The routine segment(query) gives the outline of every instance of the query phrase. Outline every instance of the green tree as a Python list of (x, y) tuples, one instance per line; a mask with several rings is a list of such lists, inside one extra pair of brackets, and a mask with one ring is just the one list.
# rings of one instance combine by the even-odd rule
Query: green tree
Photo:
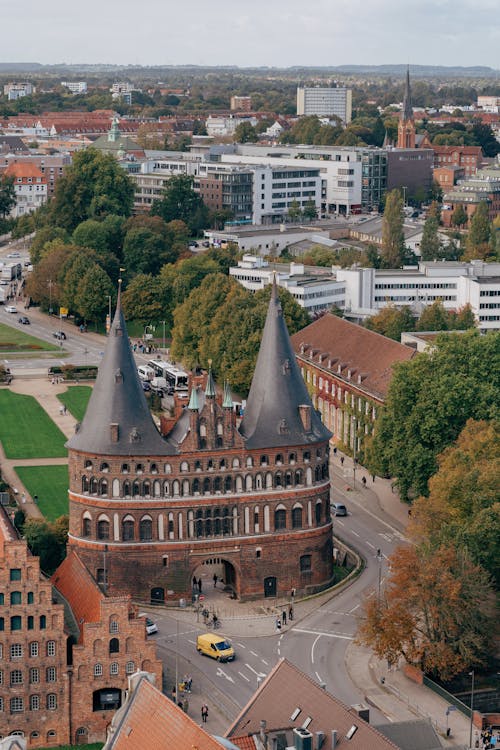
[(27, 279), (26, 284), (26, 295), (41, 306), (45, 311), (59, 307), (62, 301), (62, 294), (63, 286), (61, 282), (62, 270), (68, 261), (77, 251), (73, 246), (62, 244), (56, 244), (46, 252)]
[(444, 308), (442, 301), (438, 299), (430, 305), (427, 305), (422, 312), (416, 324), (416, 331), (445, 331), (450, 329), (450, 314)]
[(396, 364), (384, 407), (377, 417), (374, 436), (368, 451), (368, 464), (374, 473), (395, 476), (403, 499), (428, 494), (428, 479), (436, 472), (438, 455), (456, 439), (469, 418), (486, 419), (498, 414), (500, 406), (500, 333), (492, 332), (482, 336), (476, 331), (468, 331), (462, 334), (449, 333), (438, 336), (431, 350), (418, 354), (410, 361)]
[[(68, 521), (67, 517), (61, 517), (56, 523), (50, 523), (44, 520), (31, 518), (27, 520), (24, 526), (24, 536), (32, 554), (39, 557), (41, 570), (48, 575), (52, 574), (60, 564), (65, 557), (66, 553), (66, 549), (67, 527)], [(66, 525), (66, 534), (63, 533), (64, 525)]]
[(420, 248), (422, 260), (436, 260), (440, 257), (441, 249), (441, 242), (438, 234), (439, 222), (437, 218), (431, 214), (429, 214), (426, 219), (424, 226)]
[(177, 261), (178, 254), (166, 240), (165, 238), (149, 229), (137, 227), (128, 231), (125, 237), (123, 249), (123, 261), (129, 279), (136, 274), (148, 274), (157, 275), (163, 265)]
[(293, 222), (298, 221), (302, 214), (299, 202), (295, 199), (294, 199), (288, 209), (288, 215), (289, 219)]
[(128, 319), (139, 321), (142, 326), (164, 319), (164, 309), (162, 303), (162, 286), (159, 278), (151, 275), (139, 274), (131, 280), (122, 296), (122, 302), (124, 313)]
[(87, 321), (93, 321), (104, 320), (108, 307), (108, 299), (113, 293), (114, 289), (111, 280), (104, 270), (98, 265), (94, 263), (87, 271), (81, 280), (75, 300), (75, 306), (80, 315)]
[(415, 320), (410, 308), (407, 305), (399, 309), (392, 305), (388, 305), (380, 310), (377, 314), (369, 318), (365, 322), (365, 327), (390, 338), (400, 342), (402, 333), (414, 331), (415, 325)]
[(11, 209), (16, 205), (16, 198), (14, 184), (14, 178), (7, 175), (0, 175), (0, 218), (3, 219), (10, 214)]
[(485, 157), (496, 157), (500, 150), (500, 145), (490, 125), (482, 122), (478, 120), (479, 121), (474, 122), (472, 129), (472, 134), (475, 139), (477, 144), (481, 146), (483, 153)]
[(311, 197), (306, 203), (303, 208), (303, 215), (305, 219), (313, 220), (317, 218), (318, 216), (316, 205), (313, 199)]
[(237, 143), (248, 143), (246, 142), (254, 143), (258, 141), (258, 135), (255, 128), (251, 124), (249, 121), (243, 121), (237, 125), (236, 130), (235, 128), (234, 138)]
[(466, 251), (464, 255), (464, 260), (471, 260), (485, 257), (490, 253), (491, 249), (490, 241), (491, 239), (491, 227), (489, 219), (489, 214), (488, 203), (482, 200), (477, 207), (470, 221), (470, 227), (466, 241)]
[(72, 237), (73, 244), (88, 248), (92, 248), (96, 250), (107, 251), (108, 247), (108, 231), (105, 224), (94, 219), (88, 219), (77, 226), (73, 232)]
[(30, 247), (30, 256), (31, 262), (35, 265), (39, 262), (45, 251), (47, 244), (55, 240), (59, 240), (59, 244), (69, 244), (70, 235), (65, 230), (59, 227), (49, 225), (39, 229), (36, 234)]
[(450, 330), (468, 330), (476, 327), (476, 320), (470, 304), (467, 304), (458, 310), (453, 316), (449, 326)]
[(457, 204), (454, 209), (452, 214), (451, 221), (452, 225), (460, 228), (461, 227), (466, 225), (468, 220), (467, 214), (462, 204)]
[(151, 210), (152, 215), (160, 216), (166, 222), (180, 219), (188, 226), (191, 232), (195, 234), (199, 232), (201, 228), (208, 225), (208, 211), (200, 195), (193, 190), (193, 178), (187, 175), (176, 175), (169, 179), (162, 198), (154, 201)]
[(402, 264), (404, 249), (403, 216), (403, 201), (399, 190), (395, 189), (387, 194), (385, 208), (382, 223), (382, 244), (381, 257), (384, 267), (389, 268), (399, 268)]
[(109, 214), (129, 216), (132, 210), (135, 185), (112, 155), (103, 154), (92, 147), (75, 153), (72, 164), (68, 168), (64, 176), (57, 181), (54, 197), (50, 205), (50, 222), (71, 232), (85, 219), (104, 217)]

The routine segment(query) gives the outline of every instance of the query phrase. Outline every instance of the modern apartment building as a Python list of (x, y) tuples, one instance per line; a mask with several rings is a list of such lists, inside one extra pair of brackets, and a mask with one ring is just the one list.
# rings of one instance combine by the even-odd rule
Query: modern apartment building
[(352, 90), (342, 87), (297, 87), (297, 115), (335, 116), (340, 118), (345, 125), (352, 120)]
[(87, 82), (83, 81), (62, 81), (61, 85), (69, 90), (73, 94), (83, 94), (87, 93)]
[(230, 109), (233, 111), (251, 111), (252, 105), (252, 101), (251, 96), (246, 96), (232, 95), (230, 101)]
[(23, 165), (32, 165), (40, 170), (46, 181), (47, 187), (47, 197), (51, 197), (54, 194), (57, 181), (64, 173), (71, 162), (71, 158), (69, 153), (19, 155), (12, 153), (8, 153), (4, 155), (0, 155), (0, 174), (11, 164), (17, 163)]
[(480, 202), (487, 202), (489, 218), (492, 222), (500, 213), (500, 163), (482, 169), (472, 176), (460, 181), (443, 196), (442, 221), (446, 226), (450, 226), (454, 209), (460, 204), (464, 209), (470, 221)]

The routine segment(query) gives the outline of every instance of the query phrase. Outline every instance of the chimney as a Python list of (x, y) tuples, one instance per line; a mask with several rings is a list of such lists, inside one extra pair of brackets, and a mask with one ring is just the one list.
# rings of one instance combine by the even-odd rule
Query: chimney
[(305, 431), (310, 433), (311, 429), (311, 409), (310, 405), (299, 405), (299, 414)]
[(119, 427), (118, 423), (110, 423), (110, 438), (112, 443), (117, 443), (119, 439)]
[(316, 731), (315, 734), (315, 750), (321, 750), (325, 740), (325, 733), (322, 731)]
[(332, 731), (331, 729), (331, 746), (332, 750), (336, 750), (335, 749), (337, 745), (337, 730), (333, 729)]
[(266, 725), (266, 721), (261, 719), (260, 724), (259, 736), (262, 744), (263, 748), (267, 748), (267, 742)]

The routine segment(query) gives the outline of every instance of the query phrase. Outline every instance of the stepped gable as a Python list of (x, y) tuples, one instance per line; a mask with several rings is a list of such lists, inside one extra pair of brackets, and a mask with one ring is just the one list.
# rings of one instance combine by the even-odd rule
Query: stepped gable
[(162, 438), (153, 421), (137, 372), (136, 366), (131, 349), (121, 306), (121, 295), (119, 290), (116, 311), (109, 335), (106, 348), (96, 381), (83, 421), (74, 436), (66, 443), (69, 449), (93, 454), (126, 456), (151, 455), (157, 456), (173, 454), (177, 452), (173, 444)]
[(308, 392), (295, 358), (274, 279), (270, 301), (256, 366), (240, 430), (247, 449), (294, 446), (328, 440), (332, 435), (323, 425), (311, 402)]

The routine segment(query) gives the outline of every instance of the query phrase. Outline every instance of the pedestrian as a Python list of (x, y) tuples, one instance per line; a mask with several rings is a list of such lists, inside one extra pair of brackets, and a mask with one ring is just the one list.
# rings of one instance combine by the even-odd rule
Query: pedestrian
[(26, 503), (26, 496), (24, 492), (23, 491), (21, 498), (21, 500), (23, 504)]
[(202, 583), (201, 576), (198, 580), (198, 590), (201, 595), (202, 589)]
[(64, 405), (63, 410), (63, 415), (66, 415), (67, 413), (67, 409), (66, 405)]
[(206, 704), (203, 704), (201, 710), (202, 721), (203, 723), (207, 723), (208, 715), (208, 708)]
[(214, 573), (213, 578), (214, 587), (215, 589), (217, 584), (218, 578), (218, 577), (216, 573)]
[(194, 575), (193, 578), (192, 583), (193, 589), (197, 587), (198, 583), (197, 579)]
[(279, 617), (277, 617), (275, 622), (276, 630), (279, 632), (281, 629), (281, 621)]
[(288, 617), (290, 622), (293, 621), (294, 612), (293, 607), (291, 604), (289, 607)]
[(185, 678), (186, 691), (190, 693), (191, 693), (192, 681), (192, 677), (189, 675), (188, 674)]
[(333, 451), (334, 455), (338, 454), (337, 453), (337, 448), (338, 447), (334, 446)]
[(374, 484), (376, 476), (375, 474), (372, 474), (372, 481)]
[(38, 502), (38, 495), (35, 494), (33, 497), (33, 500), (36, 505)]
[(365, 476), (363, 476), (362, 479), (362, 483), (365, 488), (366, 486), (367, 481)]
[(204, 620), (204, 624), (207, 625), (208, 625), (209, 616), (209, 612), (205, 607), (202, 611), (202, 615)]
[(287, 615), (286, 610), (283, 610), (282, 615), (282, 622), (284, 626), (287, 624)]
[(212, 618), (212, 622), (214, 630), (215, 629), (218, 627), (218, 618), (215, 612), (214, 611)]
[(344, 463), (344, 456), (341, 456), (340, 461), (342, 466)]

